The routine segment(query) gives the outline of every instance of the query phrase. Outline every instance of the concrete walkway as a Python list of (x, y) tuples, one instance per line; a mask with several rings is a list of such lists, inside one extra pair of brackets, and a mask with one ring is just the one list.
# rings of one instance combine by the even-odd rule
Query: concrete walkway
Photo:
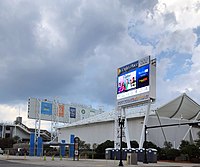
[[(32, 164), (44, 166), (48, 166), (65, 167), (117, 167), (119, 163), (119, 160), (103, 160), (93, 159), (95, 160), (89, 159), (81, 159), (78, 161), (73, 161), (73, 160), (68, 158), (64, 158), (60, 159), (61, 158), (55, 157), (52, 161), (52, 157), (46, 157), (46, 159), (43, 157), (16, 156), (14, 156), (0, 155), (0, 160), (4, 160), (17, 163), (28, 164)], [(126, 161), (123, 162), (124, 166), (136, 167), (175, 167), (200, 167), (200, 164), (186, 163), (182, 163), (162, 162), (145, 164), (139, 162), (138, 165), (127, 165)]]

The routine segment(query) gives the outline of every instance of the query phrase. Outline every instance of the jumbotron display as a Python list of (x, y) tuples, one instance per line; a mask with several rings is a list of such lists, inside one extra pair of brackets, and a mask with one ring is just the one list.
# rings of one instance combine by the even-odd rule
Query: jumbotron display
[[(129, 64), (119, 68), (118, 69), (117, 74), (118, 72), (117, 79), (117, 98), (118, 106), (122, 106), (127, 104), (131, 104), (148, 99), (150, 94), (151, 94), (152, 96), (152, 92), (150, 93), (150, 89), (152, 81), (155, 84), (155, 74), (154, 70), (156, 69), (152, 70), (152, 65), (150, 60), (150, 56), (149, 56), (142, 59)], [(152, 71), (154, 76), (154, 77), (150, 77), (152, 76)], [(155, 88), (154, 84), (153, 88)]]

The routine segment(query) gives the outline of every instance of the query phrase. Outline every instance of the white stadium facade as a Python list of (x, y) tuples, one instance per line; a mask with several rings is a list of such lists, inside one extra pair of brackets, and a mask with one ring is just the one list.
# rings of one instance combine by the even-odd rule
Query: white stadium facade
[[(88, 118), (71, 123), (69, 123), (62, 127), (59, 127), (58, 141), (64, 140), (68, 143), (70, 143), (70, 135), (74, 135), (78, 137), (83, 141), (90, 144), (92, 146), (94, 143), (99, 144), (108, 140), (116, 140), (117, 136), (116, 129), (117, 124), (116, 119), (118, 114), (116, 110), (111, 112), (104, 112)], [(160, 107), (155, 110), (149, 110), (151, 111), (149, 115), (147, 123), (147, 127), (158, 125), (180, 124), (182, 123), (197, 122), (200, 118), (200, 105), (197, 103), (186, 94), (183, 94), (168, 103)], [(196, 133), (200, 131), (199, 125), (193, 126), (187, 125), (181, 125), (170, 127), (157, 128), (153, 129), (148, 129), (147, 136), (147, 141), (150, 141), (156, 144), (157, 146), (162, 147), (165, 141), (171, 142), (174, 148), (178, 148), (180, 144), (181, 140), (186, 140), (192, 142), (199, 137)], [(125, 124), (126, 132), (125, 130), (126, 135), (123, 139), (126, 143), (128, 135), (129, 141), (136, 140), (139, 144), (143, 133), (143, 127), (145, 115), (147, 111), (147, 105), (145, 105), (131, 109), (126, 109), (126, 116), (127, 124)]]

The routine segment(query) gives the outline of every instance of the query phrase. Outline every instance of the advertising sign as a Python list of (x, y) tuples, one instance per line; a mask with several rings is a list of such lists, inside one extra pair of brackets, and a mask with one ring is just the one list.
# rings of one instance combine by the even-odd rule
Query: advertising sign
[(64, 117), (64, 108), (65, 110), (64, 104), (59, 104), (58, 107), (58, 116), (60, 117)]
[(151, 65), (150, 56), (149, 56), (142, 59), (129, 64), (122, 67), (118, 68), (117, 73), (117, 105), (119, 106), (123, 106), (130, 105), (146, 101), (150, 98), (151, 92), (150, 94), (151, 88), (151, 82), (152, 84), (151, 78), (152, 74), (151, 73)]
[(70, 107), (70, 118), (76, 118), (76, 108), (72, 107)]
[(52, 115), (52, 103), (46, 102), (41, 102), (41, 114), (50, 115)]
[[(56, 121), (65, 123), (70, 122), (74, 122), (79, 120), (84, 119), (97, 114), (102, 113), (102, 110), (97, 110), (89, 106), (78, 104), (67, 104), (57, 103), (56, 101), (42, 100), (35, 98), (29, 98), (28, 101), (28, 118), (33, 119), (39, 119), (49, 121)], [(69, 118), (74, 118), (72, 119)]]

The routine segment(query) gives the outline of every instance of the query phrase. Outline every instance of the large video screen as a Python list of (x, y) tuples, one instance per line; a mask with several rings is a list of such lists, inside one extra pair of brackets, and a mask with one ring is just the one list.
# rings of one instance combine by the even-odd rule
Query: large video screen
[(117, 100), (129, 97), (143, 93), (148, 92), (149, 90), (149, 64), (144, 65), (139, 67), (139, 63), (138, 62), (134, 62), (134, 63), (128, 65), (120, 68), (118, 69), (117, 86)]

